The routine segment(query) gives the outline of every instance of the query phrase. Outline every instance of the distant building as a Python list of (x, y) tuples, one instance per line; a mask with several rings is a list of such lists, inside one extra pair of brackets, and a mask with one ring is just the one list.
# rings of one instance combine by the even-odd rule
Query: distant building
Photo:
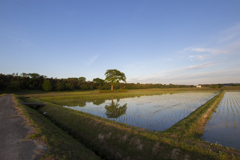
[(201, 88), (201, 85), (197, 85), (196, 88)]

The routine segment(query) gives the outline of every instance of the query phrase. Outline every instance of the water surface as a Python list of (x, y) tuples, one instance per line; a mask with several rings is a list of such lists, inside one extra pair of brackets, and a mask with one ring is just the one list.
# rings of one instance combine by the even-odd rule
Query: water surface
[(209, 123), (205, 125), (204, 133), (202, 137), (200, 138), (205, 141), (207, 141), (206, 140), (212, 143), (216, 143), (220, 144), (224, 146), (232, 147), (236, 149), (240, 150), (240, 92), (225, 92), (224, 96), (215, 112), (212, 114), (212, 118), (210, 119)]
[(193, 93), (182, 93), (168, 94), (148, 96), (143, 96), (131, 98), (127, 98), (106, 100), (99, 99), (95, 101), (91, 102), (75, 101), (77, 100), (71, 101), (64, 100), (56, 102), (59, 104), (62, 103), (64, 107), (88, 113), (108, 119), (138, 127), (144, 128), (149, 130), (158, 131), (163, 131), (167, 129), (187, 116), (216, 95), (218, 93), (208, 92), (195, 92)]

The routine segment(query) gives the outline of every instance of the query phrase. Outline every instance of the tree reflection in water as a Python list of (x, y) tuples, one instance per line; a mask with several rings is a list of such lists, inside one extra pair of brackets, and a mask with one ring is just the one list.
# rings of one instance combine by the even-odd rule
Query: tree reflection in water
[(99, 105), (105, 102), (105, 99), (98, 99), (94, 101), (93, 102), (94, 105)]
[(116, 103), (113, 102), (113, 97), (112, 100), (111, 104), (107, 105), (105, 105), (106, 113), (105, 113), (108, 118), (116, 118), (120, 117), (120, 116), (125, 114), (127, 109), (127, 103), (121, 106), (118, 103), (120, 99), (119, 100), (118, 98)]

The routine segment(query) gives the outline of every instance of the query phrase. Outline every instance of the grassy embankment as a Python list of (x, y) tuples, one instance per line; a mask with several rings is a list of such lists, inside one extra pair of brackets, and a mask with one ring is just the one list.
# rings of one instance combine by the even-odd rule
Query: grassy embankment
[(224, 95), (225, 91), (221, 91), (221, 93), (216, 96), (203, 105), (193, 112), (188, 116), (179, 122), (172, 126), (172, 127), (165, 131), (166, 132), (170, 133), (170, 134), (178, 136), (180, 138), (189, 138), (200, 139), (204, 131), (204, 126), (211, 117), (212, 113), (215, 112), (216, 109), (221, 100)]
[(14, 106), (20, 110), (20, 114), (26, 118), (27, 120), (28, 125), (29, 125), (34, 128), (34, 129), (33, 133), (28, 136), (27, 139), (36, 139), (42, 141), (48, 145), (48, 149), (47, 153), (40, 159), (63, 159), (61, 160), (68, 159), (90, 159), (95, 160), (100, 159), (99, 157), (95, 155), (92, 151), (88, 149), (82, 144), (73, 138), (64, 131), (58, 127), (47, 118), (40, 113), (36, 110), (21, 104), (20, 103), (21, 100), (17, 99), (15, 95), (14, 98), (15, 103), (16, 101), (16, 106)]
[[(223, 147), (219, 145), (201, 141), (200, 138), (203, 132), (204, 126), (213, 111), (212, 109), (217, 107), (217, 104), (220, 102), (224, 92), (218, 95), (171, 128), (164, 132), (155, 132), (136, 127), (134, 127), (85, 113), (76, 111), (70, 109), (64, 108), (59, 105), (45, 101), (57, 101), (62, 96), (52, 95), (52, 97), (39, 95), (34, 95), (45, 100), (41, 100), (36, 98), (29, 98), (28, 101), (43, 102), (47, 103), (47, 105), (39, 109), (40, 113), (46, 112), (46, 116), (71, 135), (103, 158), (110, 159), (188, 159), (214, 159), (212, 158), (221, 159), (237, 159), (240, 155), (239, 151), (227, 147)], [(131, 92), (125, 93), (98, 94), (94, 93), (82, 95), (81, 99), (86, 100), (92, 97), (92, 100), (99, 98), (108, 98), (112, 97), (117, 98), (128, 96), (159, 94), (168, 93), (164, 91), (154, 92), (151, 90), (145, 90), (144, 93)], [(66, 95), (61, 95), (65, 97)]]

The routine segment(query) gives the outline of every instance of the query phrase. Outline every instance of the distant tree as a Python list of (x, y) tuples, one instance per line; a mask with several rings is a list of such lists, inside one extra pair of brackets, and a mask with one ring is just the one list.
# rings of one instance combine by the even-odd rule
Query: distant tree
[(86, 78), (84, 77), (80, 77), (77, 79), (81, 82), (85, 82), (86, 80)]
[(61, 91), (65, 90), (65, 84), (62, 82), (58, 81), (56, 85), (56, 89), (57, 91)]
[(69, 77), (68, 80), (78, 81), (78, 78), (74, 77)]
[(67, 90), (73, 90), (73, 88), (74, 88), (72, 84), (68, 83), (66, 83), (65, 88)]
[(82, 89), (80, 90), (86, 90), (90, 89), (89, 85), (85, 84), (81, 84), (80, 88)]
[(102, 84), (100, 85), (104, 84), (104, 80), (99, 78), (94, 78), (93, 81), (94, 82), (98, 83), (99, 85)]
[(28, 77), (28, 74), (23, 72), (22, 74), (21, 72), (21, 76), (24, 77)]
[(213, 88), (217, 88), (217, 85), (212, 85), (209, 87)]
[(218, 87), (218, 88), (222, 88), (224, 85), (223, 84), (219, 84)]
[(42, 83), (43, 90), (49, 92), (50, 90), (51, 92), (53, 88), (51, 83), (50, 80), (45, 80), (43, 84)]
[(29, 78), (34, 78), (35, 79), (40, 77), (41, 76), (37, 73), (28, 73), (27, 75), (31, 77)]
[(11, 83), (7, 86), (6, 90), (11, 91), (15, 91), (20, 90), (20, 83), (16, 81), (12, 81), (14, 82), (9, 82)]
[(113, 90), (113, 85), (115, 85), (119, 83), (121, 81), (127, 82), (126, 81), (126, 77), (124, 73), (119, 71), (115, 69), (110, 69), (106, 71), (105, 76), (106, 76), (105, 81), (111, 84), (111, 90)]

